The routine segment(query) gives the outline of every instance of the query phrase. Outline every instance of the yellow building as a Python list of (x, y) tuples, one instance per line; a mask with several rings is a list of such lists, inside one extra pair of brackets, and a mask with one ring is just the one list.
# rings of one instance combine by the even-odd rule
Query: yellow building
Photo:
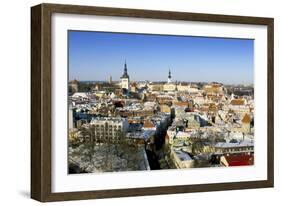
[(154, 91), (163, 91), (163, 84), (161, 83), (150, 83), (148, 86), (149, 90)]
[(251, 131), (251, 127), (250, 126), (251, 120), (250, 116), (246, 113), (243, 118), (242, 121), (242, 128), (243, 132), (248, 133), (252, 132)]
[(177, 87), (178, 86), (174, 83), (167, 83), (163, 85), (163, 90), (168, 92), (175, 91), (176, 91)]
[(169, 113), (171, 113), (171, 108), (169, 106), (165, 104), (161, 104), (160, 107), (160, 112)]

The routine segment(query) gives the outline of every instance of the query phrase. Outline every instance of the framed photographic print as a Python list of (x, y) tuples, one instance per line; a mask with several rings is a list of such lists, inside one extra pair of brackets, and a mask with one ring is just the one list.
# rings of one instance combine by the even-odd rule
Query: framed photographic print
[(41, 4), (31, 8), (31, 175), (31, 197), (42, 202), (68, 200), (196, 192), (273, 187), (274, 179), (273, 156), (274, 152), (273, 133), (274, 126), (273, 57), (273, 18), (268, 18), (129, 9), (49, 4)]

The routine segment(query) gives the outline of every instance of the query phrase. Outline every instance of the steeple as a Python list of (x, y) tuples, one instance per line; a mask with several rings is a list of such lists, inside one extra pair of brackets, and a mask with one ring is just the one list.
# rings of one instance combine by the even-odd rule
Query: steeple
[(125, 61), (124, 68), (124, 72), (121, 78), (129, 78), (129, 76), (127, 72), (127, 68), (126, 59)]
[(121, 77), (121, 88), (124, 89), (130, 90), (130, 83), (129, 76), (127, 70), (127, 66), (126, 61), (125, 59), (124, 68), (124, 72), (122, 76)]
[(168, 81), (168, 83), (171, 83), (172, 81), (171, 72), (169, 68)]
[(127, 66), (126, 61), (125, 59), (124, 70), (124, 74), (127, 74)]

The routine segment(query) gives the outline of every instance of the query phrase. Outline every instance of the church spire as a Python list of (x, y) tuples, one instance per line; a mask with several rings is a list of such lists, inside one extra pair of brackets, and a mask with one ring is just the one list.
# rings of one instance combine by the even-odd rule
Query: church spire
[(169, 68), (168, 81), (168, 83), (171, 83), (172, 81), (171, 72)]
[(121, 77), (121, 88), (124, 89), (128, 90), (129, 92), (130, 88), (130, 83), (129, 76), (127, 70), (127, 66), (126, 61), (125, 59), (124, 68), (124, 72), (122, 76)]
[(127, 74), (127, 67), (126, 60), (125, 58), (124, 70), (124, 74), (128, 75)]
[(169, 73), (168, 78), (171, 79), (171, 72), (169, 68)]
[(124, 70), (123, 74), (121, 78), (129, 78), (129, 76), (127, 70), (127, 68), (126, 59), (124, 65)]

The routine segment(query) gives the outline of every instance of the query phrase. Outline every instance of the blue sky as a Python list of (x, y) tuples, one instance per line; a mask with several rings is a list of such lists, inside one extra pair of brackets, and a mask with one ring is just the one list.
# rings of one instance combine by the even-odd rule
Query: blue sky
[(98, 32), (74, 31), (69, 31), (68, 35), (69, 47), (69, 80), (76, 79), (80, 81), (101, 81), (108, 80), (110, 75), (114, 81), (119, 80), (123, 72), (125, 58), (127, 63), (128, 71), (131, 81), (147, 80), (152, 81), (166, 81), (168, 76), (169, 69), (171, 69), (173, 81), (211, 82), (215, 81), (223, 83), (253, 83), (253, 76), (254, 44), (254, 40), (242, 39), (213, 38), (205, 37), (179, 36), (137, 34)]

